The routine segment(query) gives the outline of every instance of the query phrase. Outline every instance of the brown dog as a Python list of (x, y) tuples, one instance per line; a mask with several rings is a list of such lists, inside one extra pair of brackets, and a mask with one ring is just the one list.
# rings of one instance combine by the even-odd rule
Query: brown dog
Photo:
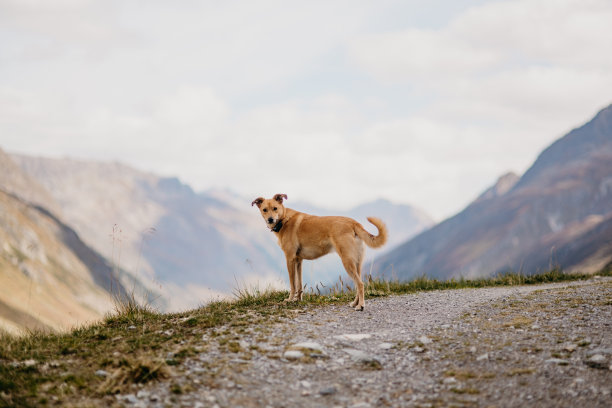
[(272, 199), (256, 198), (251, 205), (257, 205), (267, 225), (277, 235), (279, 245), (285, 254), (291, 288), (289, 297), (285, 301), (298, 301), (302, 299), (302, 260), (312, 260), (334, 251), (338, 253), (348, 274), (354, 281), (356, 288), (356, 298), (350, 305), (357, 310), (364, 310), (364, 286), (361, 276), (361, 272), (365, 249), (363, 243), (372, 248), (378, 248), (385, 244), (387, 237), (387, 230), (385, 225), (380, 219), (371, 217), (367, 220), (378, 228), (378, 235), (374, 236), (366, 231), (361, 224), (351, 218), (335, 216), (320, 217), (302, 213), (283, 206), (283, 199), (288, 199), (286, 194), (276, 194)]

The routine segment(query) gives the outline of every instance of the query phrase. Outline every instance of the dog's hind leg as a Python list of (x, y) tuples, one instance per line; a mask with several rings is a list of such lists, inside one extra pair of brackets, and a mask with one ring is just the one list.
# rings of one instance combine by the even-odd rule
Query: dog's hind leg
[(359, 275), (358, 276), (357, 266), (355, 263), (351, 263), (348, 265), (344, 265), (348, 273), (355, 283), (356, 295), (355, 301), (352, 302), (351, 305), (355, 310), (360, 311), (364, 310), (365, 303), (364, 296), (364, 285)]
[(359, 302), (359, 293), (360, 292), (356, 291), (356, 295), (354, 301), (353, 300), (350, 304), (350, 307), (356, 307)]
[(363, 311), (365, 303), (364, 298), (364, 285), (361, 279), (360, 272), (358, 268), (359, 264), (360, 253), (355, 253), (354, 246), (350, 246), (347, 248), (343, 248), (339, 245), (335, 245), (336, 250), (342, 261), (344, 268), (355, 284), (356, 296), (355, 301), (351, 303), (351, 307), (354, 307), (358, 311)]
[[(362, 280), (362, 267), (365, 253), (365, 249), (361, 243), (360, 249), (358, 254), (358, 258), (356, 263), (357, 267), (357, 277), (361, 282)], [(359, 303), (360, 293), (357, 289), (356, 291), (356, 295), (354, 301), (350, 303), (351, 308), (352, 307), (356, 307)]]

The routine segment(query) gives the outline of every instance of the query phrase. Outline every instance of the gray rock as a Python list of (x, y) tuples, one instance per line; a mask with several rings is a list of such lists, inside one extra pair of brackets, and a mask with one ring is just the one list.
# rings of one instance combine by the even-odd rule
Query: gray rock
[(349, 355), (353, 361), (355, 361), (363, 363), (373, 363), (380, 364), (380, 361), (375, 357), (363, 351), (354, 349), (343, 349), (343, 351)]
[(361, 334), (344, 334), (333, 337), (339, 340), (358, 341), (370, 338), (372, 334), (368, 334), (365, 333)]
[(588, 366), (593, 368), (604, 369), (608, 368), (607, 359), (604, 355), (600, 354), (595, 354), (588, 358), (585, 362)]
[(136, 393), (137, 398), (141, 399), (145, 399), (149, 398), (150, 394), (150, 392), (146, 390), (139, 390), (137, 394)]
[(588, 352), (587, 355), (589, 356), (597, 354), (610, 355), (612, 355), (612, 348), (597, 348)]
[(564, 351), (566, 351), (570, 353), (574, 352), (578, 347), (576, 344), (569, 344), (564, 347)]
[(95, 373), (96, 376), (102, 377), (106, 377), (110, 375), (111, 374), (104, 370), (97, 370)]
[(323, 347), (318, 343), (314, 342), (301, 342), (303, 343), (297, 343), (290, 348), (305, 349), (321, 352), (323, 351)]
[(488, 360), (489, 358), (489, 357), (488, 353), (485, 353), (480, 355), (475, 359), (478, 361)]
[(425, 345), (430, 344), (433, 342), (430, 338), (425, 335), (421, 335), (417, 340), (421, 343)]
[(550, 363), (560, 365), (569, 365), (569, 361), (564, 359), (555, 358), (551, 358), (544, 361), (547, 363)]
[(348, 354), (354, 360), (360, 360), (369, 358), (368, 354), (360, 350), (345, 348), (347, 349), (343, 349), (344, 352)]
[(125, 395), (116, 395), (116, 399), (119, 401), (125, 402), (131, 404), (135, 404), (139, 402), (138, 398), (133, 394), (129, 394)]
[(287, 350), (283, 355), (284, 358), (288, 360), (295, 360), (300, 359), (305, 356), (304, 355), (301, 351), (295, 350)]
[(327, 396), (332, 395), (337, 393), (337, 391), (336, 387), (332, 386), (333, 387), (327, 387), (319, 390), (319, 394), (325, 396)]
[(27, 367), (31, 367), (36, 365), (37, 364), (36, 360), (32, 359), (29, 359), (22, 362), (23, 366)]
[(372, 405), (366, 402), (360, 402), (349, 406), (349, 408), (371, 408), (372, 406)]

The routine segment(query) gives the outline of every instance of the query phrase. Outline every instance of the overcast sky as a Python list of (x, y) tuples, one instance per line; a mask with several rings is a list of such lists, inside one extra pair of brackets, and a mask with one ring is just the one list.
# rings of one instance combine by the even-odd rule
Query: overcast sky
[(381, 197), (419, 206), (439, 220), (458, 211), (507, 171), (524, 172), (542, 149), (574, 127), (579, 126), (612, 101), (612, 0), (536, 0), (490, 1), (479, 0), (321, 1), (218, 1), (0, 0), (0, 148), (8, 151), (47, 156), (121, 161), (163, 175), (176, 175), (196, 189), (227, 188), (248, 197), (285, 192), (290, 198), (342, 209)]

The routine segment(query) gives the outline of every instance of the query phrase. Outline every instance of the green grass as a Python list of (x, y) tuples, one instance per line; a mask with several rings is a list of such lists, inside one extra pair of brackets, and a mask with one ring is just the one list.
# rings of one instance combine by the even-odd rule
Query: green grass
[[(201, 339), (204, 332), (212, 337), (225, 335), (217, 332), (222, 326), (239, 334), (246, 326), (271, 324), (283, 317), (292, 317), (297, 311), (329, 304), (348, 303), (354, 299), (354, 292), (341, 282), (324, 295), (319, 290), (309, 289), (300, 303), (285, 303), (288, 292), (244, 288), (235, 290), (235, 301), (217, 301), (197, 309), (179, 313), (161, 314), (149, 307), (140, 305), (132, 295), (118, 301), (115, 312), (96, 324), (76, 328), (68, 333), (34, 331), (19, 337), (0, 333), (0, 406), (89, 405), (106, 401), (111, 405), (115, 402), (113, 394), (131, 392), (134, 384), (171, 379), (172, 370), (186, 359), (206, 350), (206, 342)], [(442, 281), (423, 277), (407, 282), (387, 281), (368, 278), (366, 284), (366, 298), (412, 293), (420, 291), (532, 284), (587, 279), (592, 275), (575, 274), (569, 275), (557, 270), (538, 275), (504, 274), (493, 278), (469, 280), (465, 279)], [(230, 339), (226, 342), (228, 352), (236, 353), (242, 351), (237, 343)], [(96, 375), (98, 369), (107, 372), (106, 376)], [(611, 276), (610, 270), (600, 275)]]

